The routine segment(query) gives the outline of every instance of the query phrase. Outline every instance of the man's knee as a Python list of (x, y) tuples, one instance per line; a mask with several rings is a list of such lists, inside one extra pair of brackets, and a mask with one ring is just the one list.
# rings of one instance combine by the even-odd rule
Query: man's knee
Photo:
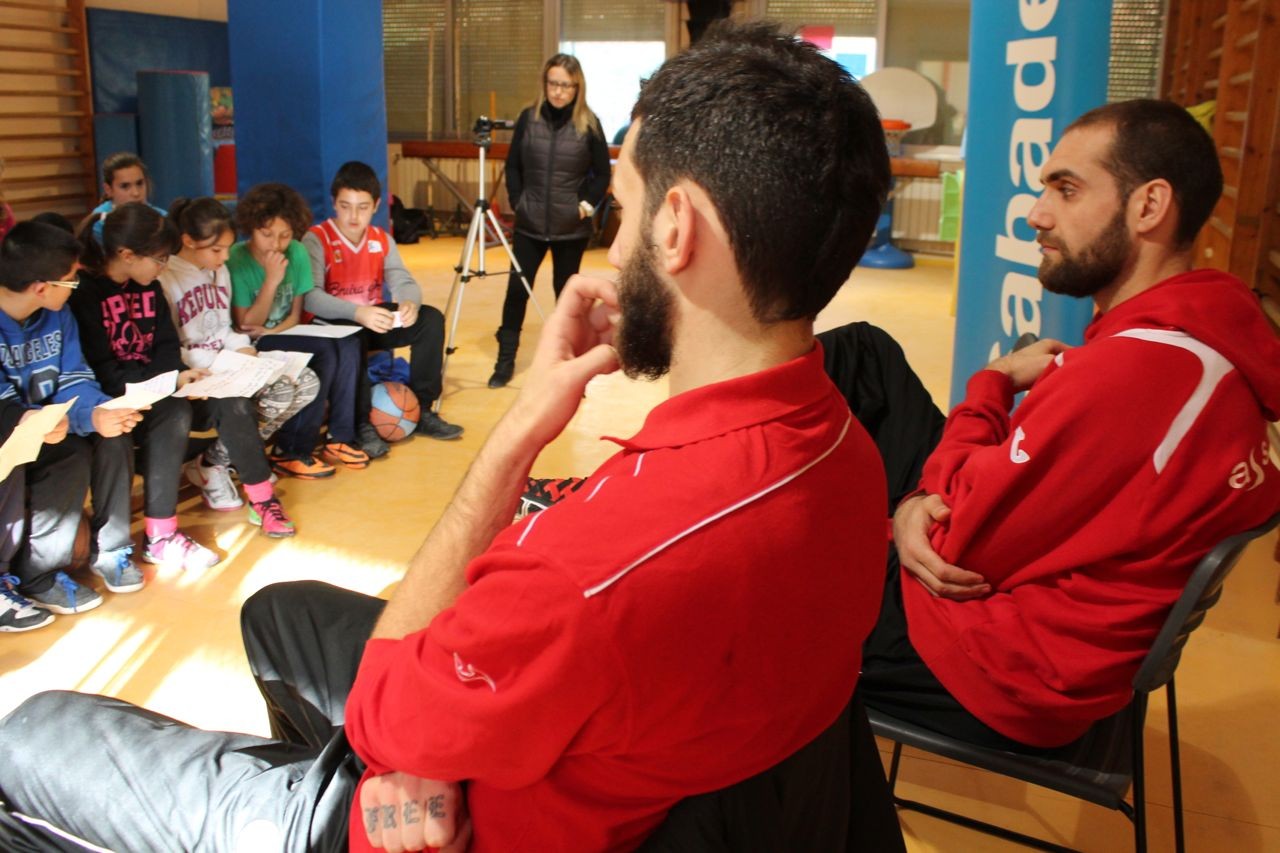
[(244, 602), (240, 611), (242, 635), (247, 642), (253, 637), (261, 635), (265, 629), (277, 633), (281, 625), (304, 616), (308, 609), (307, 604), (317, 593), (323, 593), (336, 588), (331, 585), (314, 579), (270, 584), (254, 593)]
[(43, 766), (48, 763), (58, 763), (51, 757), (57, 748), (58, 732), (65, 726), (75, 726), (81, 710), (92, 705), (98, 697), (71, 691), (47, 691), (29, 697), (0, 722), (0, 767), (5, 768), (5, 773), (16, 776), (25, 773), (28, 764)]

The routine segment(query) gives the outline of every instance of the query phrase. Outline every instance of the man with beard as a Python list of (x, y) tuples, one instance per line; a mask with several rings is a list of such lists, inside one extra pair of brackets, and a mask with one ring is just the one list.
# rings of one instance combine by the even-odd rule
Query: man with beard
[[(890, 168), (876, 111), (861, 87), (811, 46), (758, 24), (721, 28), (660, 68), (641, 93), (617, 168), (614, 189), (626, 213), (609, 260), (623, 271), (618, 283), (578, 276), (569, 281), (541, 335), (528, 381), (489, 437), (389, 603), (315, 583), (279, 585), (254, 594), (242, 611), (247, 652), (267, 703), (276, 740), (198, 731), (109, 699), (62, 693), (34, 696), (0, 724), (0, 793), (10, 810), (114, 849), (333, 849), (352, 848), (414, 849), (448, 842), (475, 850), (634, 850), (681, 798), (735, 784), (781, 762), (833, 725), (852, 695), (863, 641), (875, 619), (885, 556), (886, 486), (875, 448), (823, 371), (812, 319), (843, 284), (867, 243), (887, 191)], [(669, 376), (671, 395), (592, 477), (592, 487), (516, 525), (509, 524), (534, 458), (574, 416), (591, 377), (620, 368), (632, 376)], [(835, 826), (797, 826), (795, 849), (819, 849), (816, 840)], [(462, 780), (470, 819), (459, 825)]]
[[(1192, 243), (1221, 193), (1222, 177), (1211, 138), (1184, 110), (1170, 103), (1144, 100), (1111, 104), (1087, 113), (1070, 126), (1042, 168), (1043, 194), (1027, 217), (1044, 250), (1038, 278), (1052, 292), (1093, 299), (1098, 311), (1080, 348), (1046, 340), (998, 359), (973, 377), (924, 467), (919, 492), (898, 504), (893, 533), (903, 572), (890, 569), (879, 623), (866, 644), (860, 690), (867, 705), (973, 742), (1019, 750), (1061, 747), (1130, 701), (1132, 678), (1194, 565), (1218, 540), (1261, 523), (1280, 507), (1280, 478), (1270, 460), (1266, 424), (1280, 413), (1280, 345), (1250, 291), (1236, 278), (1214, 270), (1191, 271)], [(1010, 416), (1015, 393), (1029, 392)]]

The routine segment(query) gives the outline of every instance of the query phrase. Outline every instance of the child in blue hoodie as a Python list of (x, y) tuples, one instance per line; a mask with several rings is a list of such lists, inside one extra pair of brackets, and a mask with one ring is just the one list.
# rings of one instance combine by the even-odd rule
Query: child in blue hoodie
[(67, 572), (93, 467), (102, 474), (93, 495), (91, 568), (113, 593), (133, 592), (144, 587), (144, 577), (130, 559), (130, 432), (143, 418), (138, 411), (98, 408), (108, 399), (83, 359), (77, 323), (65, 305), (78, 283), (74, 277), (81, 246), (71, 234), (49, 225), (33, 222), (17, 224), (0, 246), (0, 401), (30, 410), (75, 399), (64, 422), (47, 435), (38, 458), (10, 476), (24, 476), (29, 515), (27, 537), (12, 566), (20, 594), (51, 613), (79, 613), (97, 606), (102, 600), (98, 592), (73, 580)]

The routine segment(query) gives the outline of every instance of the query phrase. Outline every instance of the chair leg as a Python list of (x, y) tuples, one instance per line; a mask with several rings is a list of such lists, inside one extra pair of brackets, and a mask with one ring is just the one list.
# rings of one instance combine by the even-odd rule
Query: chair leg
[(1176, 853), (1184, 853), (1185, 849), (1180, 761), (1180, 750), (1177, 717), (1176, 694), (1172, 677), (1166, 686), (1170, 748), (1170, 763), (1172, 787)]
[(890, 794), (895, 796), (896, 780), (899, 768), (901, 754), (903, 746), (900, 742), (894, 741), (894, 748), (891, 760), (891, 766), (888, 780), (890, 792)]
[(1148, 698), (1146, 693), (1138, 693), (1133, 699), (1132, 729), (1133, 793), (1133, 814), (1135, 849), (1136, 853), (1146, 853), (1147, 845), (1145, 791), (1145, 773), (1144, 740), (1145, 720)]

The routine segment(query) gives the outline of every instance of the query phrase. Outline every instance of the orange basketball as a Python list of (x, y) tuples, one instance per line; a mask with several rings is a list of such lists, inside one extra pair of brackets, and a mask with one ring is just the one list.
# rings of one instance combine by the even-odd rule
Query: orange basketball
[(420, 405), (414, 393), (403, 384), (395, 382), (384, 382), (374, 386), (372, 390), (372, 407), (370, 415), (370, 421), (382, 439), (389, 442), (401, 440), (415, 431), (420, 415)]

